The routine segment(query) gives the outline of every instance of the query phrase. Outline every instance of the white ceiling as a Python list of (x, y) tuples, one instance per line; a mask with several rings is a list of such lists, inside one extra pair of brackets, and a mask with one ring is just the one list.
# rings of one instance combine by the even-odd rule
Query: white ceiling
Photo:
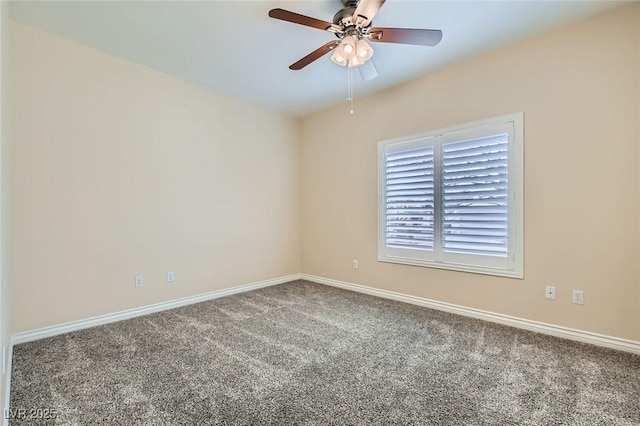
[[(299, 71), (288, 70), (289, 65), (336, 36), (330, 33), (269, 18), (268, 10), (278, 7), (330, 22), (342, 5), (339, 0), (305, 1), (236, 1), (82, 1), (62, 2), (13, 1), (10, 6), (11, 18), (161, 71), (215, 91), (296, 116), (300, 116), (344, 101), (347, 83), (347, 70), (332, 63), (328, 55)], [(355, 98), (393, 86), (429, 72), (616, 6), (621, 2), (603, 1), (425, 1), (387, 0), (374, 21), (374, 26), (440, 29), (444, 32), (442, 43), (434, 47), (373, 43), (379, 78), (364, 82), (356, 75)]]

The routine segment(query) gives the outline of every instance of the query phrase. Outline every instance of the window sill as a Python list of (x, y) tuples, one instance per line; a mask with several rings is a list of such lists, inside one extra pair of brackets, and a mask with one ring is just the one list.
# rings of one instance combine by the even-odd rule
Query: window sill
[(520, 279), (524, 279), (524, 275), (522, 271), (507, 270), (492, 268), (486, 268), (470, 265), (445, 263), (399, 257), (385, 256), (379, 256), (378, 261), (382, 262), (400, 264), (432, 268), (449, 270), (461, 272), (497, 276)]

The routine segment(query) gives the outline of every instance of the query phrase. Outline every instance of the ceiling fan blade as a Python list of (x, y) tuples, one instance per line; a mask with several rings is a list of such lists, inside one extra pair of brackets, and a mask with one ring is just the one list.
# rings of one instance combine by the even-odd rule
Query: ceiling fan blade
[(358, 67), (361, 76), (363, 80), (372, 80), (378, 76), (378, 72), (376, 66), (371, 58), (362, 65)]
[(336, 47), (340, 42), (339, 40), (335, 40), (327, 43), (321, 47), (312, 52), (293, 64), (288, 67), (292, 70), (299, 70), (305, 67), (314, 61), (318, 59), (328, 53)]
[(442, 31), (438, 30), (418, 29), (392, 28), (383, 28), (377, 27), (375, 28), (371, 28), (368, 32), (371, 41), (376, 42), (396, 43), (405, 44), (429, 46), (435, 46), (442, 40)]
[(273, 18), (310, 27), (333, 32), (335, 33), (342, 32), (342, 28), (339, 26), (331, 23), (306, 16), (278, 8), (269, 11), (268, 15)]
[(353, 23), (364, 27), (368, 26), (384, 3), (386, 0), (360, 0), (353, 15), (352, 20)]

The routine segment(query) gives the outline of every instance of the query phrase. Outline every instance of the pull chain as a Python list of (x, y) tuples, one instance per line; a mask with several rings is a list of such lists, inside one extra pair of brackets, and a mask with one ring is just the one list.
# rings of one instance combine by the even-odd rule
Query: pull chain
[(347, 90), (346, 101), (350, 101), (351, 93), (351, 89), (350, 85), (351, 85), (350, 73), (350, 69), (347, 63)]
[(354, 113), (353, 100), (353, 67), (350, 66), (349, 61), (347, 63), (348, 79), (347, 92), (347, 96), (346, 100), (351, 103), (350, 104), (350, 113), (352, 114)]

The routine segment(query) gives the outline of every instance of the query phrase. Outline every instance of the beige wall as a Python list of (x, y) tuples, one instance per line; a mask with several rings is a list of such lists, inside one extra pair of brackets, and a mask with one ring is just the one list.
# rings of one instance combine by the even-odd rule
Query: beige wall
[[(300, 234), (299, 123), (293, 119), (206, 91), (166, 75), (56, 37), (24, 25), (12, 23), (12, 133), (14, 141), (11, 212), (14, 218), (13, 259), (13, 332), (18, 332), (300, 272)], [(135, 289), (134, 275), (145, 275), (145, 288)], [(175, 270), (177, 282), (167, 285), (164, 273)]]
[[(637, 122), (638, 123), (636, 136), (637, 140), (637, 144), (636, 176), (635, 180), (637, 183), (636, 187), (637, 189), (638, 210), (640, 210), (640, 6), (636, 6), (636, 27), (637, 29), (636, 34), (637, 40), (636, 44), (637, 50), (636, 62), (637, 84), (638, 93), (637, 102), (637, 111), (638, 115)], [(638, 316), (640, 316), (640, 289), (637, 295)], [(637, 234), (640, 238), (640, 217), (636, 223), (637, 229)], [(640, 266), (640, 248), (637, 252), (637, 262)], [(640, 317), (636, 322), (640, 324)], [(638, 325), (636, 329), (640, 329), (640, 325)]]
[[(640, 228), (639, 155), (639, 23), (640, 4), (634, 4), (430, 75), (400, 87), (356, 101), (356, 112), (352, 117), (344, 105), (305, 118), (302, 123), (303, 229), (302, 258), (305, 273), (490, 311), (640, 341), (640, 279), (639, 252)], [(377, 141), (520, 111), (525, 112), (525, 280), (520, 280), (377, 262)], [(571, 304), (571, 289), (585, 290), (585, 305)], [(544, 299), (544, 285), (557, 285), (557, 301)], [(352, 270), (351, 259), (359, 259), (360, 269)]]
[(9, 116), (8, 112), (9, 102), (8, 94), (9, 80), (8, 74), (9, 68), (9, 44), (8, 40), (9, 34), (8, 2), (1, 0), (0, 5), (0, 360), (2, 356), (1, 351), (5, 351), (5, 371), (3, 375), (0, 365), (0, 413), (4, 413), (5, 406), (6, 388), (10, 374), (8, 367), (8, 361), (10, 345), (10, 311), (11, 307), (9, 285), (9, 252), (8, 248), (10, 227), (9, 222), (8, 196), (9, 146), (8, 130)]

